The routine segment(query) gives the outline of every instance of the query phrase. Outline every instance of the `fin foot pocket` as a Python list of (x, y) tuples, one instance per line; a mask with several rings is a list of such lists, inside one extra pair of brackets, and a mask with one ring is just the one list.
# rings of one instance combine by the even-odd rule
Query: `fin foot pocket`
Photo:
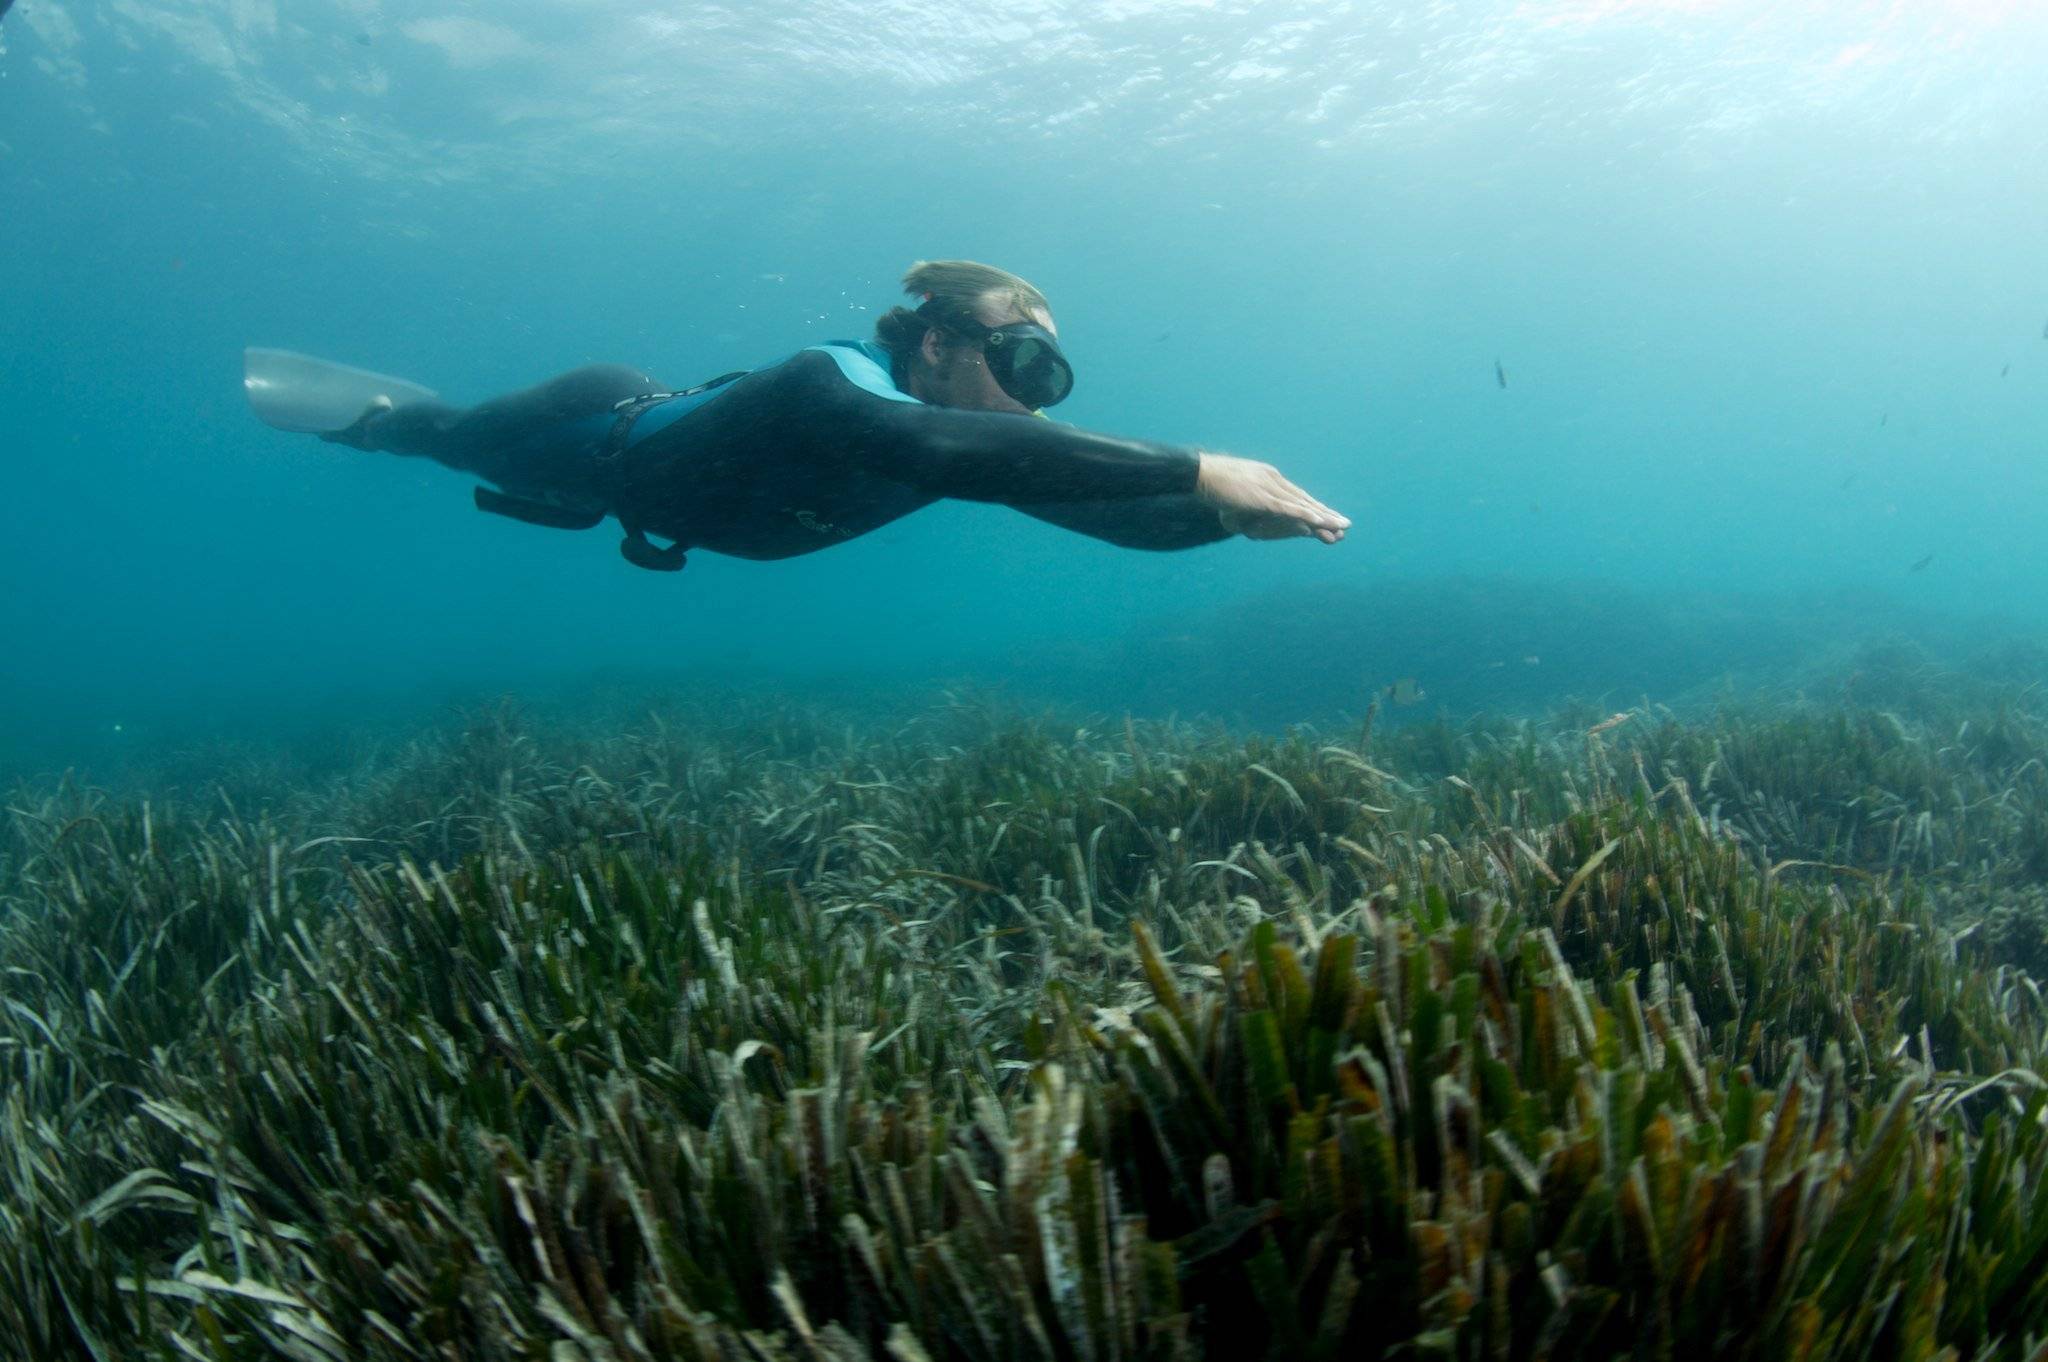
[(647, 570), (672, 572), (679, 571), (685, 566), (686, 550), (682, 544), (673, 544), (666, 548), (658, 547), (649, 541), (641, 530), (632, 528), (621, 542), (620, 549), (622, 555), (629, 563)]
[(516, 496), (479, 485), (473, 488), (473, 500), (478, 510), (541, 526), (569, 530), (584, 530), (596, 527), (606, 517), (604, 513)]

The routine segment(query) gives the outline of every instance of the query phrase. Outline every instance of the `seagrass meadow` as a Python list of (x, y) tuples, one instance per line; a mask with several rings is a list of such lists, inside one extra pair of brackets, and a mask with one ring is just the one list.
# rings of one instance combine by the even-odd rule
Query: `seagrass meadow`
[(2048, 1358), (2048, 1011), (2035, 976), (2048, 965), (2048, 714), (2023, 685), (1925, 675), (1891, 687), (1688, 712), (1561, 708), (1540, 719), (1361, 721), (1267, 737), (1184, 723), (1069, 720), (948, 696), (898, 722), (765, 701), (659, 701), (571, 715), (486, 705), (434, 730), (312, 760), (257, 748), (207, 750), (105, 788), (45, 778), (12, 790), (0, 853), (0, 1354), (33, 1359), (1048, 1359), (1405, 1357)]
[(2048, 31), (2045, 0), (0, 0), (0, 1362), (2048, 1362), (2048, 174)]

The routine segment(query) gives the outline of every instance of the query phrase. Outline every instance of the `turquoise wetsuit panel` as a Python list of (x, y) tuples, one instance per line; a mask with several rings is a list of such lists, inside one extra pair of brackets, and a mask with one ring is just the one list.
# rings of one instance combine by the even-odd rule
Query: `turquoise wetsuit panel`
[(843, 375), (856, 387), (891, 400), (916, 403), (920, 400), (898, 389), (891, 378), (888, 351), (874, 342), (835, 341), (805, 348), (824, 352), (833, 359)]
[[(860, 389), (895, 401), (919, 403), (919, 399), (903, 392), (894, 385), (890, 375), (890, 358), (886, 349), (872, 342), (834, 341), (805, 348), (830, 355), (846, 380)], [(627, 446), (633, 446), (725, 393), (732, 384), (725, 383), (702, 393), (667, 400), (647, 409), (634, 423)]]

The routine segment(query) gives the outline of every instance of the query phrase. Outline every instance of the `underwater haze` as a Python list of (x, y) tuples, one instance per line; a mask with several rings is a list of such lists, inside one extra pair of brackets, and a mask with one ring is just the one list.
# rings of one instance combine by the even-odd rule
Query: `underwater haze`
[[(2033, 635), (2043, 623), (2048, 499), (2048, 12), (2025, 0), (1561, 0), (1557, 3), (759, 3), (17, 0), (0, 26), (0, 422), (11, 492), (0, 500), (0, 764), (95, 767), (153, 733), (247, 731), (627, 673), (808, 686), (961, 680), (1119, 709), (1199, 709), (1275, 723), (1364, 706), (1400, 677), (1467, 707), (1653, 687), (1662, 698), (1748, 663), (1796, 662), (1806, 639)], [(587, 362), (628, 362), (676, 386), (869, 330), (913, 258), (995, 261), (1049, 293), (1079, 379), (1059, 417), (1090, 428), (1261, 457), (1355, 521), (1349, 537), (1145, 553), (1108, 547), (994, 506), (944, 503), (828, 552), (763, 564), (697, 552), (679, 577), (635, 571), (607, 532), (561, 533), (476, 514), (461, 474), (266, 429), (240, 394), (242, 347), (282, 346), (412, 379), (466, 402)]]
[[(2038, 1362), (2048, 1360), (2048, 4), (2044, 0), (0, 0), (0, 1362), (1240, 1362), (1330, 1358)], [(1351, 521), (1341, 540), (1120, 549), (995, 504), (940, 502), (850, 541), (779, 562), (691, 550), (685, 571), (640, 571), (615, 528), (544, 528), (477, 512), (470, 477), (268, 426), (244, 392), (244, 347), (277, 348), (414, 382), (464, 405), (580, 366), (633, 365), (672, 388), (872, 333), (914, 260), (982, 260), (1050, 295), (1082, 428), (1265, 460)], [(903, 380), (982, 414), (899, 406), (871, 378), (841, 448), (755, 400), (810, 380), (746, 377), (705, 401), (761, 455), (868, 496), (890, 431), (991, 481), (1117, 463), (1120, 490), (1168, 486), (1156, 461), (1028, 418), (1030, 331)], [(861, 502), (757, 498), (784, 531), (888, 507), (903, 485)]]

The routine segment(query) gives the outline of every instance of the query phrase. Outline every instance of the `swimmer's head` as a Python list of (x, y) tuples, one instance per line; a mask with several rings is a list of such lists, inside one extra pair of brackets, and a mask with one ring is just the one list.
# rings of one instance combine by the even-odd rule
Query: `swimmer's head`
[(996, 267), (970, 261), (917, 261), (903, 278), (905, 291), (920, 300), (917, 309), (894, 307), (877, 321), (877, 339), (891, 354), (897, 380), (909, 394), (932, 404), (966, 409), (1031, 414), (1066, 397), (1073, 376), (1059, 347), (1056, 328), (1046, 297), (1026, 280)]

